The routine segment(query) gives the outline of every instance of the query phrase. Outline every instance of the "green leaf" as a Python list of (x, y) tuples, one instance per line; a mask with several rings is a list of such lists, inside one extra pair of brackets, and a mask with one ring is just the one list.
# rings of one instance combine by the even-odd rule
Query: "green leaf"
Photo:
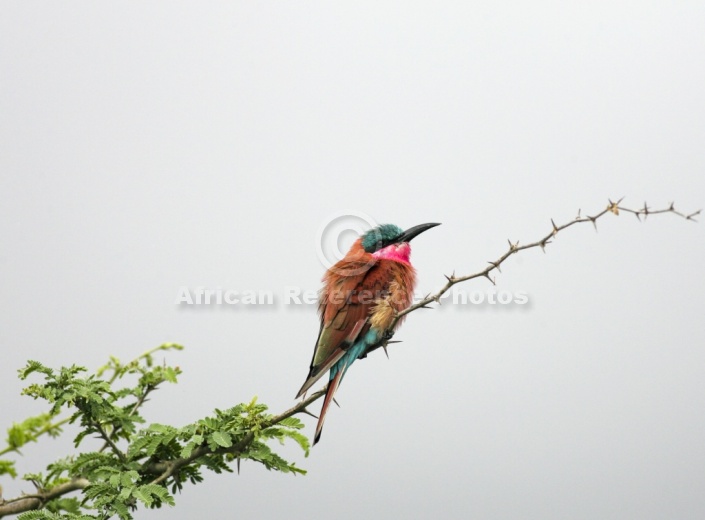
[(158, 498), (160, 502), (164, 502), (170, 505), (174, 505), (175, 503), (172, 496), (169, 493), (167, 489), (159, 485), (155, 484), (147, 484), (140, 487), (143, 492)]
[(132, 490), (132, 496), (136, 498), (142, 502), (148, 507), (152, 505), (153, 500), (149, 492), (144, 490), (144, 487), (140, 487)]
[(211, 436), (212, 440), (221, 447), (228, 448), (232, 446), (232, 440), (230, 434), (226, 432), (216, 431)]
[(61, 516), (46, 509), (41, 509), (43, 510), (32, 511), (24, 513), (18, 516), (18, 520), (62, 520)]
[(17, 478), (17, 473), (15, 467), (15, 461), (5, 460), (0, 460), (0, 475), (9, 474), (13, 478)]
[(169, 426), (156, 423), (154, 423), (149, 425), (147, 429), (150, 431), (165, 434), (163, 433), (168, 433), (173, 430), (173, 428)]
[(121, 520), (131, 520), (132, 516), (129, 511), (126, 505), (121, 502), (117, 501), (112, 504), (112, 508), (118, 515)]
[(18, 370), (18, 375), (19, 379), (24, 380), (33, 372), (39, 372), (43, 373), (48, 376), (52, 375), (53, 371), (40, 363), (39, 361), (29, 360), (24, 368)]
[(190, 457), (194, 449), (202, 444), (204, 439), (202, 435), (194, 435), (191, 439), (182, 449), (180, 455), (182, 458), (186, 458)]
[(304, 452), (306, 458), (309, 456), (310, 447), (310, 443), (308, 438), (300, 432), (296, 431), (288, 431), (286, 434), (287, 437), (293, 439), (301, 448)]
[(203, 424), (205, 426), (210, 429), (216, 429), (218, 426), (218, 421), (215, 419), (211, 417), (207, 417), (205, 418), (200, 420), (199, 423)]
[(50, 501), (47, 505), (47, 509), (55, 513), (63, 511), (77, 515), (80, 514), (80, 501), (76, 498), (60, 498)]
[(289, 428), (302, 429), (304, 426), (303, 422), (299, 419), (295, 417), (289, 417), (279, 421), (278, 425), (285, 426)]
[(130, 486), (122, 489), (118, 495), (118, 499), (124, 501), (125, 501), (131, 496), (133, 492), (136, 488), (136, 486)]
[(122, 486), (130, 486), (134, 484), (139, 480), (140, 476), (137, 471), (132, 470), (130, 471), (122, 472), (120, 482)]
[(164, 438), (163, 436), (156, 436), (152, 438), (152, 439), (149, 443), (146, 449), (147, 454), (151, 456), (155, 454), (161, 443), (163, 442)]
[(166, 381), (168, 381), (172, 383), (177, 383), (177, 375), (176, 371), (172, 368), (167, 366), (164, 370), (164, 377)]

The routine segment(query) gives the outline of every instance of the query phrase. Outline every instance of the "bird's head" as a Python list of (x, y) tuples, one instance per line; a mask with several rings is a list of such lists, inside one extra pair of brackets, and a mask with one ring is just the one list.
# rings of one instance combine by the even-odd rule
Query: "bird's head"
[(383, 224), (368, 231), (361, 237), (361, 245), (365, 252), (371, 254), (376, 258), (381, 258), (394, 260), (408, 263), (410, 252), (409, 242), (414, 238), (423, 232), (433, 227), (440, 225), (439, 223), (428, 223), (415, 226), (404, 231), (398, 226), (391, 224)]

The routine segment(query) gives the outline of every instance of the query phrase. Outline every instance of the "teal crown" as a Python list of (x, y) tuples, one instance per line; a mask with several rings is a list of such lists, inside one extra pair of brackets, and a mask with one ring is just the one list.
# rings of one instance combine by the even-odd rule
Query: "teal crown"
[(366, 232), (362, 237), (362, 246), (367, 253), (372, 253), (381, 249), (393, 243), (404, 233), (402, 229), (395, 225), (391, 224), (383, 224)]

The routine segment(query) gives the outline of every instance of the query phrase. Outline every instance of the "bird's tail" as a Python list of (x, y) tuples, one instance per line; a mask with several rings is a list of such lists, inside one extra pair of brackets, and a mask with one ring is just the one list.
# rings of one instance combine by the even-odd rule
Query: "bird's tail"
[(319, 417), (315, 432), (313, 446), (320, 440), (322, 429), (326, 414), (331, 403), (333, 402), (334, 396), (345, 372), (346, 366), (344, 366), (340, 371), (339, 369), (334, 377), (330, 380)]

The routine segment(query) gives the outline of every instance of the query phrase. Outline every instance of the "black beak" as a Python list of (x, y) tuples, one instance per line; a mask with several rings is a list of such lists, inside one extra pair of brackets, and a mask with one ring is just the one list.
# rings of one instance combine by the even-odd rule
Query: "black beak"
[(397, 243), (408, 242), (420, 234), (427, 230), (440, 225), (440, 223), (428, 223), (415, 226), (404, 231), (402, 235), (396, 240)]

